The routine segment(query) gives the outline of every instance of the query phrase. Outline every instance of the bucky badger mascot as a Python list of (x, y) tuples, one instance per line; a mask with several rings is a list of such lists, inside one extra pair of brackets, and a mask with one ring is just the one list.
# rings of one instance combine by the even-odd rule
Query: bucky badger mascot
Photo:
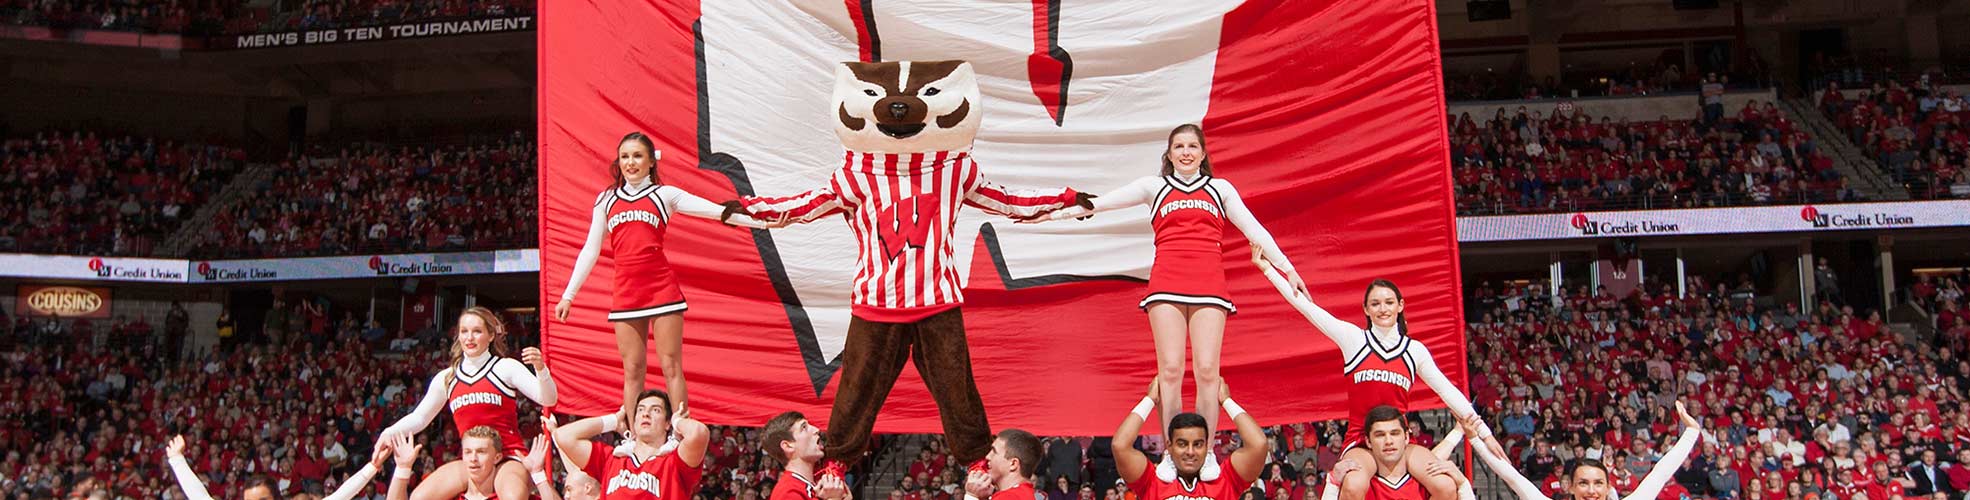
[(745, 212), (763, 220), (807, 222), (834, 215), (844, 216), (858, 241), (857, 273), (853, 281), (852, 317), (841, 358), (841, 376), (825, 440), (827, 458), (851, 464), (863, 457), (880, 407), (907, 361), (915, 363), (938, 407), (948, 448), (962, 464), (982, 459), (990, 451), (991, 431), (973, 378), (960, 307), (964, 299), (952, 242), (959, 209), (966, 205), (1013, 218), (1030, 219), (1074, 204), (1091, 208), (1090, 196), (1071, 189), (1011, 190), (985, 179), (970, 153), (982, 114), (975, 74), (969, 62), (940, 61), (847, 62), (837, 68), (831, 113), (843, 151), (842, 164), (824, 187), (787, 197), (747, 197), (727, 204), (728, 213)]

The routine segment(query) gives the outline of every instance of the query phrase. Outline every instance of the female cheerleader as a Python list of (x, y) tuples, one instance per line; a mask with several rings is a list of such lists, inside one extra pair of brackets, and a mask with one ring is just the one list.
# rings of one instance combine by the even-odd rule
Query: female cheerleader
[[(1375, 463), (1372, 452), (1362, 446), (1364, 420), (1369, 409), (1386, 404), (1406, 413), (1412, 381), (1419, 379), (1436, 392), (1456, 416), (1475, 415), (1474, 410), (1468, 399), (1443, 375), (1426, 347), (1421, 342), (1413, 342), (1407, 332), (1401, 293), (1394, 284), (1386, 280), (1374, 280), (1365, 291), (1363, 308), (1371, 327), (1364, 329), (1334, 316), (1312, 302), (1303, 286), (1283, 278), (1266, 256), (1254, 250), (1253, 262), (1283, 296), (1321, 332), (1340, 347), (1345, 359), (1344, 373), (1350, 378), (1348, 435), (1345, 439), (1344, 458), (1363, 464)], [(1428, 469), (1439, 461), (1425, 448), (1412, 444), (1405, 460), (1411, 476), (1420, 479), (1432, 498), (1457, 498), (1457, 487), (1453, 479), (1439, 474), (1430, 474)], [(1369, 474), (1350, 474), (1342, 480), (1341, 499), (1358, 500), (1369, 492)], [(1490, 437), (1486, 427), (1481, 437)]]
[[(1157, 354), (1160, 428), (1167, 429), (1171, 418), (1181, 412), (1180, 394), (1186, 339), (1192, 352), (1192, 370), (1197, 389), (1196, 412), (1205, 417), (1210, 436), (1217, 432), (1220, 349), (1227, 316), (1237, 312), (1228, 295), (1222, 262), (1223, 224), (1228, 221), (1276, 263), (1295, 289), (1305, 289), (1300, 279), (1267, 230), (1247, 210), (1238, 193), (1228, 181), (1214, 177), (1200, 126), (1184, 123), (1171, 131), (1159, 176), (1141, 178), (1117, 190), (1094, 198), (1092, 209), (1075, 207), (1051, 212), (1045, 220), (1088, 217), (1094, 213), (1146, 204), (1151, 208), (1156, 250), (1147, 295), (1139, 304), (1148, 315)], [(1220, 470), (1214, 457), (1205, 464), (1204, 478), (1213, 480)]]
[[(1664, 487), (1669, 483), (1701, 439), (1702, 431), (1698, 421), (1687, 411), (1683, 402), (1677, 401), (1674, 406), (1684, 428), (1677, 440), (1636, 487), (1634, 491), (1620, 498), (1624, 500), (1652, 500), (1657, 498)], [(1504, 480), (1520, 500), (1550, 500), (1536, 484), (1526, 478), (1505, 459), (1497, 454), (1499, 446), (1475, 415), (1469, 415), (1458, 418), (1468, 434), (1484, 434), (1470, 439), (1478, 457)], [(1566, 475), (1571, 480), (1566, 486), (1571, 497), (1576, 500), (1608, 500), (1620, 494), (1610, 485), (1608, 468), (1597, 460), (1584, 458), (1575, 461)]]
[(675, 396), (677, 414), (689, 416), (682, 360), (682, 314), (687, 307), (676, 277), (664, 253), (664, 237), (670, 215), (676, 213), (717, 220), (751, 228), (778, 228), (790, 222), (763, 223), (743, 213), (726, 213), (726, 208), (672, 186), (658, 184), (654, 163), (662, 156), (648, 136), (634, 131), (619, 140), (618, 157), (614, 164), (614, 184), (596, 198), (587, 237), (560, 301), (555, 306), (554, 317), (565, 322), (578, 292), (596, 263), (605, 242), (614, 252), (615, 268), (609, 321), (613, 322), (619, 355), (623, 361), (624, 381), (622, 415), (626, 415), (634, 408), (636, 397), (644, 391), (647, 372), (646, 341), (654, 331), (658, 356), (668, 392)]
[[(552, 407), (559, 400), (552, 376), (538, 349), (529, 347), (522, 351), (522, 361), (504, 357), (505, 326), (495, 313), (483, 307), (471, 307), (460, 315), (450, 366), (434, 376), (421, 402), (411, 413), (385, 429), (379, 439), (385, 442), (394, 442), (425, 429), (445, 408), (449, 408), (456, 428), (463, 438), (465, 431), (480, 427), (489, 427), (498, 433), (503, 446), (501, 456), (513, 459), (496, 461), (495, 488), (501, 498), (528, 498), (530, 485), (528, 472), (520, 460), (526, 449), (518, 430), (518, 397), (523, 396), (544, 407)], [(457, 460), (440, 467), (426, 477), (413, 493), (413, 498), (420, 500), (452, 499), (465, 492), (474, 475), (485, 473), (465, 460)], [(532, 365), (535, 371), (530, 373), (525, 365)]]

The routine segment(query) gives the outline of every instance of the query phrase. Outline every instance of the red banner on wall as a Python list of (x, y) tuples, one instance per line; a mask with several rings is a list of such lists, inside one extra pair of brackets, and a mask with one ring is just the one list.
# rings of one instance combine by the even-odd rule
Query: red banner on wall
[[(1217, 176), (1234, 183), (1257, 219), (1275, 235), (1323, 306), (1343, 317), (1358, 318), (1364, 288), (1372, 278), (1390, 278), (1404, 289), (1411, 332), (1428, 345), (1451, 380), (1465, 379), (1457, 259), (1433, 4), (1424, 0), (1364, 2), (1040, 2), (952, 8), (889, 0), (778, 3), (672, 1), (547, 3), (540, 18), (541, 254), (542, 308), (549, 311), (566, 287), (598, 193), (609, 186), (616, 141), (628, 131), (645, 131), (659, 143), (661, 181), (718, 202), (739, 195), (787, 195), (822, 186), (842, 157), (831, 123), (832, 74), (839, 61), (965, 59), (978, 71), (985, 116), (973, 153), (985, 176), (1010, 187), (1068, 186), (1099, 194), (1156, 173), (1169, 129), (1181, 123), (1202, 123)], [(1090, 220), (1019, 226), (975, 211), (959, 216), (958, 258), (967, 263), (965, 316), (976, 378), (994, 428), (1020, 427), (1042, 434), (1106, 435), (1142, 394), (1156, 368), (1147, 319), (1139, 307), (1154, 250), (1147, 207), (1104, 213)], [(800, 410), (825, 425), (846, 324), (856, 244), (845, 222), (836, 218), (765, 232), (680, 216), (671, 219), (664, 246), (687, 296), (684, 358), (694, 416), (715, 424), (759, 425), (779, 411)], [(1284, 302), (1250, 263), (1243, 237), (1227, 226), (1223, 262), (1238, 311), (1226, 328), (1222, 371), (1242, 405), (1267, 424), (1344, 417), (1342, 354)], [(600, 414), (619, 405), (620, 366), (607, 322), (613, 257), (605, 250), (566, 323), (545, 322), (545, 341), (565, 412)], [(938, 432), (937, 412), (914, 368), (904, 370), (876, 426), (880, 432)], [(662, 387), (653, 358), (650, 387)]]

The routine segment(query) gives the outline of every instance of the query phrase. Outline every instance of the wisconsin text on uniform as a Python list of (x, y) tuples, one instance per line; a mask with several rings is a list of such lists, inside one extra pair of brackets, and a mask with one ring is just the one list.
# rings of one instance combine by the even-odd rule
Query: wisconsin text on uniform
[(1159, 210), (1158, 216), (1165, 216), (1174, 211), (1182, 209), (1202, 209), (1207, 211), (1214, 215), (1220, 215), (1218, 207), (1214, 204), (1206, 202), (1202, 200), (1178, 200), (1163, 205)]
[(455, 411), (464, 406), (479, 404), (485, 404), (498, 405), (503, 404), (504, 398), (498, 394), (486, 393), (472, 393), (462, 395), (455, 398), (449, 403), (450, 410)]
[(1401, 387), (1407, 389), (1411, 387), (1411, 379), (1396, 373), (1382, 370), (1365, 370), (1354, 374), (1353, 378), (1355, 383), (1370, 382), (1383, 382), (1393, 384)]
[(644, 222), (654, 226), (662, 226), (662, 221), (657, 215), (647, 211), (637, 210), (632, 210), (619, 213), (609, 217), (607, 226), (610, 231), (614, 231), (618, 225), (629, 222)]
[(607, 489), (607, 493), (612, 494), (623, 488), (651, 492), (660, 492), (661, 480), (654, 475), (647, 473), (635, 473), (625, 470), (619, 472), (616, 476), (610, 479)]

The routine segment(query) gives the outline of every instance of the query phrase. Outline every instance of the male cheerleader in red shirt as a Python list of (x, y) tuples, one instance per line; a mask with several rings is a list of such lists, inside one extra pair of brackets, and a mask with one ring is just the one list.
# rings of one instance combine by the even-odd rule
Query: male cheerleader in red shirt
[(784, 464), (784, 468), (768, 500), (846, 500), (852, 497), (839, 473), (817, 476), (817, 467), (824, 455), (820, 437), (823, 431), (812, 424), (800, 412), (788, 411), (773, 418), (763, 427), (760, 447), (771, 458)]
[(1174, 416), (1165, 434), (1168, 438), (1168, 453), (1172, 455), (1176, 471), (1176, 479), (1168, 482), (1157, 476), (1147, 455), (1134, 448), (1133, 444), (1150, 412), (1157, 405), (1158, 383), (1152, 382), (1148, 394), (1122, 423), (1115, 433), (1111, 447), (1120, 477), (1141, 500), (1191, 500), (1200, 499), (1235, 500), (1258, 479), (1268, 454), (1269, 442), (1257, 421), (1229, 398), (1228, 386), (1221, 382), (1219, 394), (1221, 407), (1232, 419), (1244, 445), (1223, 462), (1229, 468), (1217, 478), (1205, 480), (1200, 476), (1208, 455), (1213, 453), (1205, 419), (1200, 414), (1185, 412)]
[[(631, 416), (632, 448), (629, 456), (615, 456), (612, 452), (614, 447), (592, 438), (616, 428), (618, 415), (612, 414), (577, 421), (555, 429), (555, 443), (570, 463), (601, 483), (603, 500), (688, 500), (697, 492), (703, 472), (710, 432), (704, 423), (685, 417), (672, 418), (670, 398), (663, 390), (647, 390), (640, 396)], [(678, 444), (673, 450), (660, 451), (674, 427)]]
[[(1364, 440), (1361, 445), (1371, 453), (1371, 464), (1360, 464), (1352, 460), (1342, 460), (1336, 464), (1328, 479), (1328, 486), (1323, 493), (1322, 500), (1333, 500), (1339, 497), (1344, 479), (1355, 471), (1368, 472), (1372, 479), (1364, 498), (1371, 500), (1428, 500), (1429, 493), (1419, 480), (1411, 477), (1408, 450), (1412, 443), (1403, 413), (1390, 405), (1379, 405), (1368, 410), (1364, 417)], [(1426, 470), (1429, 475), (1449, 478), (1455, 485), (1458, 498), (1465, 500), (1475, 500), (1475, 495), (1469, 483), (1440, 457), (1427, 466)], [(1441, 450), (1447, 454), (1449, 446)]]
[(976, 465), (970, 470), (965, 484), (966, 500), (1026, 500), (1035, 498), (1035, 487), (1026, 479), (1034, 474), (1041, 460), (1042, 447), (1039, 438), (1029, 432), (1017, 429), (1004, 429), (996, 436), (981, 470)]

